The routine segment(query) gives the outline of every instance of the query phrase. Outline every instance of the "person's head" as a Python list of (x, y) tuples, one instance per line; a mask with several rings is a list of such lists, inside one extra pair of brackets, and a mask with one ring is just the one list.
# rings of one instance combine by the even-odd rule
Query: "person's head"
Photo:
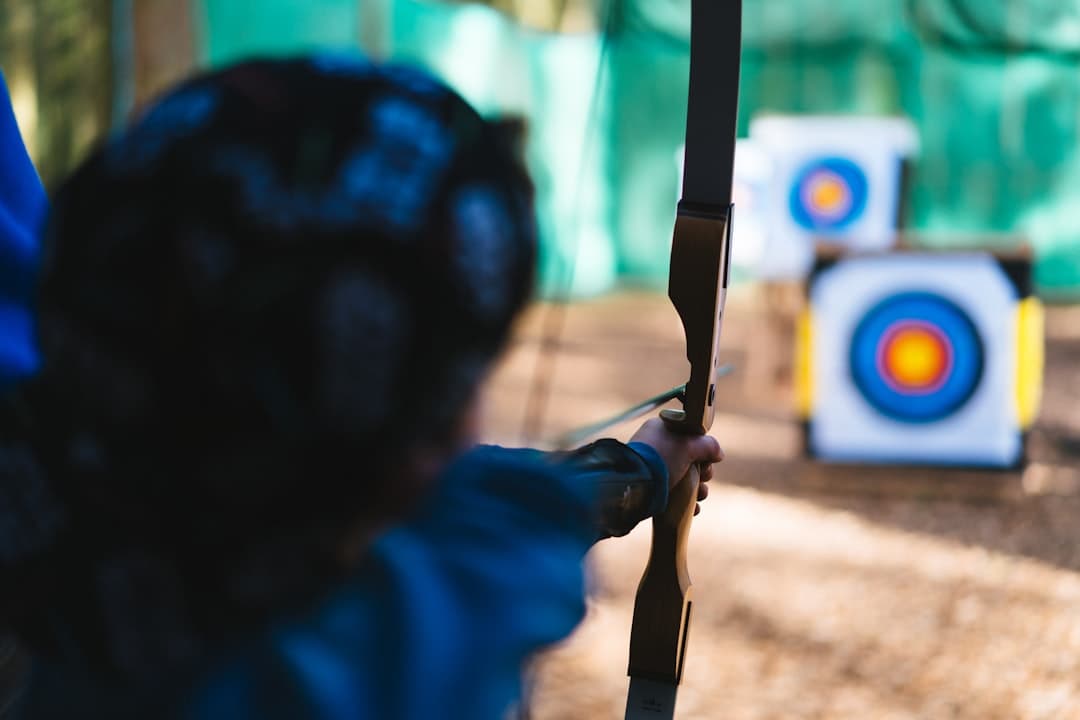
[[(91, 595), (68, 599), (104, 616), (139, 613), (131, 597), (165, 599), (181, 585), (207, 594), (180, 593), (175, 613), (195, 618), (257, 616), (312, 591), (341, 570), (335, 550), (359, 528), (377, 528), (401, 515), (431, 479), (431, 458), (451, 455), (462, 443), (462, 424), (476, 390), (531, 290), (535, 251), (531, 187), (512, 143), (445, 86), (419, 71), (328, 57), (250, 62), (192, 79), (153, 105), (132, 126), (89, 158), (59, 191), (47, 230), (39, 299), (40, 375), (13, 398), (0, 426), (0, 505), (10, 499), (12, 547), (29, 548), (7, 559), (7, 572), (38, 594), (63, 590), (43, 578), (63, 575), (60, 585), (82, 584)], [(7, 611), (36, 615), (24, 605)]]

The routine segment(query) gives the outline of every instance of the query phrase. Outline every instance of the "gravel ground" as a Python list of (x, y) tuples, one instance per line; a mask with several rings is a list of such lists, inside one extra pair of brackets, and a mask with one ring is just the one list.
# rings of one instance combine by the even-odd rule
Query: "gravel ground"
[[(730, 302), (723, 347), (739, 371), (727, 383), (715, 432), (729, 455), (691, 536), (690, 567), (695, 586), (694, 620), (678, 717), (743, 719), (1080, 718), (1080, 402), (1080, 309), (1052, 307), (1048, 320), (1047, 392), (1040, 420), (1029, 441), (1031, 462), (1024, 472), (989, 473), (902, 468), (824, 466), (801, 457), (801, 433), (789, 414), (789, 330), (793, 296), (781, 290), (743, 289)], [(682, 381), (681, 329), (664, 296), (639, 294), (574, 305), (567, 312), (553, 377), (544, 438), (608, 414)], [(533, 718), (622, 718), (626, 689), (625, 668), (632, 599), (650, 539), (645, 525), (627, 538), (601, 543), (589, 557), (593, 578), (588, 617), (574, 637), (539, 661), (532, 704)], [(540, 308), (524, 322), (488, 393), (487, 435), (492, 441), (517, 444), (545, 313)], [(611, 434), (625, 438), (632, 427), (620, 427)]]

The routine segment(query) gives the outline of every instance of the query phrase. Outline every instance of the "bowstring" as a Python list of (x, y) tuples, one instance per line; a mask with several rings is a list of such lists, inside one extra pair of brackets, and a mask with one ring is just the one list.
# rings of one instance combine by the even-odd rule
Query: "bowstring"
[(538, 346), (527, 392), (521, 435), (523, 443), (530, 446), (539, 442), (551, 393), (551, 387), (566, 321), (567, 309), (572, 299), (582, 232), (582, 195), (587, 167), (587, 150), (598, 134), (600, 94), (607, 75), (607, 62), (616, 16), (615, 10), (618, 0), (602, 0), (601, 43), (597, 58), (597, 66), (581, 150), (581, 157), (575, 182), (574, 203), (571, 215), (575, 230), (568, 247), (568, 261), (562, 264), (551, 296), (547, 299), (540, 321), (541, 328)]

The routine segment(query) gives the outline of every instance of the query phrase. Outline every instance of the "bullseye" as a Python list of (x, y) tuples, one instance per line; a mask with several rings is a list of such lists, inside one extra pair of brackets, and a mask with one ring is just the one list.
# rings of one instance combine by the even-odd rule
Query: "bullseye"
[(850, 207), (851, 201), (850, 193), (840, 177), (833, 173), (823, 172), (808, 180), (804, 193), (804, 198), (807, 205), (818, 211), (822, 216), (833, 217), (840, 217)]
[(934, 422), (945, 419), (963, 407), (978, 388), (983, 373), (984, 355), (982, 343), (974, 325), (961, 307), (939, 295), (922, 292), (909, 292), (886, 298), (864, 315), (853, 334), (850, 359), (851, 377), (864, 398), (881, 413), (895, 420), (908, 423)]
[(868, 180), (862, 169), (847, 158), (829, 157), (811, 162), (798, 174), (791, 192), (790, 205), (792, 216), (799, 225), (810, 231), (834, 231), (843, 229), (858, 219), (864, 212), (868, 197)]
[(925, 394), (940, 390), (952, 370), (953, 350), (947, 336), (933, 325), (918, 321), (901, 321), (886, 330), (879, 345), (878, 354), (878, 368), (884, 380), (896, 391), (902, 393)]

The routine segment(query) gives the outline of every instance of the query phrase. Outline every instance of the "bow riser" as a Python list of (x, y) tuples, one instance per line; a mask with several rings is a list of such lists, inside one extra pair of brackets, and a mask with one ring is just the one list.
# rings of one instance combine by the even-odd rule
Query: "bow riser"
[(680, 683), (687, 642), (692, 590), (686, 559), (687, 540), (695, 506), (700, 477), (697, 468), (693, 468), (674, 490), (669, 501), (668, 511), (654, 518), (652, 547), (635, 602), (631, 640), (629, 674), (635, 678), (642, 678), (674, 686)]
[(716, 382), (720, 366), (718, 355), (728, 277), (730, 254), (733, 207), (729, 206), (722, 216), (699, 215), (681, 209), (676, 222), (670, 265), (669, 296), (684, 326), (688, 361), (692, 369), (683, 400), (684, 411), (665, 411), (662, 416), (671, 428), (682, 433), (702, 435), (711, 428), (715, 415)]

